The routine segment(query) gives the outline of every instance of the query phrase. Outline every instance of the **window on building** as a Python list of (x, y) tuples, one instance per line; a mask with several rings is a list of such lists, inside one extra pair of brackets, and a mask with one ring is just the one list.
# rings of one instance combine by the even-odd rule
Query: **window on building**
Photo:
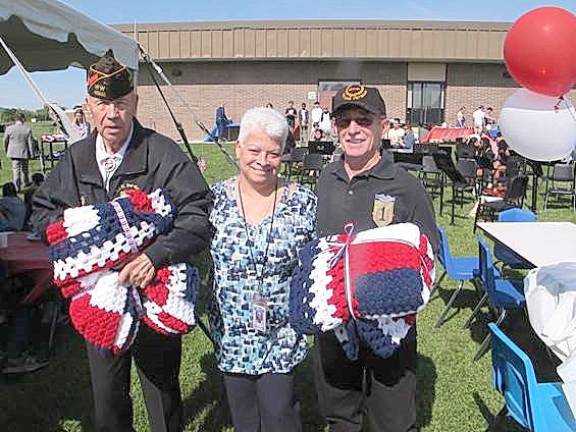
[(444, 122), (445, 98), (445, 84), (440, 82), (409, 82), (407, 89), (407, 110), (406, 119), (415, 125), (438, 125)]
[(341, 81), (337, 80), (322, 80), (318, 82), (318, 99), (322, 107), (327, 106), (331, 111), (332, 107), (332, 98), (337, 92), (339, 90), (349, 85), (356, 84), (361, 84), (361, 80), (345, 80)]

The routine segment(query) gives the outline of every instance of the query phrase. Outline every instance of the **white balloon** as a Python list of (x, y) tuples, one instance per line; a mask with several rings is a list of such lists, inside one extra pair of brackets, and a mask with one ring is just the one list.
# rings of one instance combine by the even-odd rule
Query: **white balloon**
[(506, 100), (500, 114), (498, 123), (503, 136), (510, 147), (512, 149), (524, 157), (538, 161), (552, 161), (561, 159), (569, 155), (576, 146), (576, 111), (566, 97), (561, 102), (558, 97), (552, 97), (535, 93), (523, 88), (518, 90)]

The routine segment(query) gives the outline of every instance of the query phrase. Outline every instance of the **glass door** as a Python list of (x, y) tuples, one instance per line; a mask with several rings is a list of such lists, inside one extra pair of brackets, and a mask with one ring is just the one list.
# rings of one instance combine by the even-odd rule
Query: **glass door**
[(444, 97), (445, 87), (444, 83), (436, 82), (408, 82), (407, 107), (407, 113), (406, 118), (411, 124), (421, 126), (427, 126), (440, 125), (444, 120)]

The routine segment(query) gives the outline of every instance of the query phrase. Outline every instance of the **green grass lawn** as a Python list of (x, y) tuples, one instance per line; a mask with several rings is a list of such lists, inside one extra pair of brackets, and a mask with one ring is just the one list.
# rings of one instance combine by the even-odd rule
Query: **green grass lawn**
[[(419, 361), (418, 413), (421, 430), (428, 432), (475, 432), (484, 430), (504, 403), (491, 386), (491, 360), (489, 354), (474, 364), (472, 358), (486, 332), (487, 313), (467, 331), (461, 328), (479, 297), (469, 285), (456, 304), (455, 313), (439, 330), (432, 327), (455, 286), (447, 277), (428, 306), (420, 315), (418, 327)], [(20, 432), (91, 431), (92, 402), (89, 375), (82, 340), (66, 327), (59, 327), (55, 352), (48, 367), (36, 373), (14, 378), (0, 377), (0, 431)], [(221, 379), (216, 370), (211, 345), (200, 330), (196, 329), (184, 338), (181, 379), (186, 421), (186, 431), (232, 431)], [(297, 391), (302, 402), (304, 430), (309, 432), (327, 430), (318, 412), (314, 390), (310, 356), (297, 370)], [(472, 230), (472, 220), (464, 217), (473, 205), (470, 201), (463, 210), (457, 208), (456, 226), (449, 225), (449, 206), (445, 207), (444, 215), (437, 220), (448, 232), (454, 254), (477, 254), (477, 248)], [(213, 145), (194, 145), (194, 151), (208, 160), (207, 181), (212, 182), (229, 176), (235, 173)], [(137, 378), (134, 370), (132, 392), (134, 400), (136, 431), (148, 431), (146, 412)], [(576, 221), (576, 218), (567, 205), (539, 213), (539, 220), (561, 220)], [(511, 421), (500, 422), (492, 431), (508, 432), (517, 430)], [(3, 158), (0, 173), (0, 183), (11, 179), (9, 167)]]

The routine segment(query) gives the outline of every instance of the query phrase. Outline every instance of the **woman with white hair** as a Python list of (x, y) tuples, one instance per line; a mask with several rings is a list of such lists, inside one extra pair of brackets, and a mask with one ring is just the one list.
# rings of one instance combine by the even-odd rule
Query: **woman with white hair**
[(236, 153), (240, 169), (238, 176), (216, 184), (212, 188), (216, 199), (210, 220), (217, 230), (210, 250), (214, 263), (214, 290), (209, 306), (209, 315), (218, 368), (222, 371), (234, 428), (238, 432), (288, 432), (301, 431), (299, 412), (293, 389), (293, 370), (306, 356), (306, 339), (294, 331), (289, 324), (289, 288), (292, 271), (298, 263), (298, 250), (314, 236), (314, 222), (316, 210), (316, 196), (304, 186), (289, 183), (278, 177), (282, 153), (288, 134), (288, 124), (281, 114), (269, 108), (253, 108), (246, 112), (241, 121)]

